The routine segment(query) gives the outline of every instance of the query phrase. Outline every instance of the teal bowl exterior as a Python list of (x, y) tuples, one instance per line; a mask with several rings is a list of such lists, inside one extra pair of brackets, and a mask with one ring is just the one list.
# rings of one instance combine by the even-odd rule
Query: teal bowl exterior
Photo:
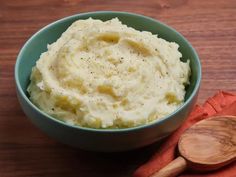
[[(148, 145), (157, 141), (167, 136), (180, 126), (193, 108), (196, 102), (201, 79), (201, 66), (200, 61), (196, 52), (187, 40), (180, 34), (173, 29), (151, 18), (136, 14), (124, 12), (102, 11), (78, 14), (59, 20), (45, 27), (32, 36), (25, 44), (18, 55), (15, 67), (15, 76), (17, 96), (23, 110), (29, 119), (39, 128), (48, 135), (61, 142), (69, 145), (87, 150), (109, 152), (130, 150)], [(46, 114), (39, 109), (29, 100), (26, 89), (28, 85), (32, 67), (34, 66), (39, 58), (40, 54), (46, 50), (47, 45), (55, 41), (59, 38), (62, 33), (75, 21), (79, 19), (86, 19), (90, 17), (95, 19), (108, 20), (117, 17), (125, 24), (139, 30), (149, 31), (169, 41), (174, 41), (180, 45), (179, 51), (183, 54), (183, 59), (189, 59), (190, 61), (191, 73), (190, 84), (186, 89), (185, 103), (171, 114), (161, 119), (155, 121), (149, 124), (131, 128), (119, 129), (95, 129), (69, 125)]]

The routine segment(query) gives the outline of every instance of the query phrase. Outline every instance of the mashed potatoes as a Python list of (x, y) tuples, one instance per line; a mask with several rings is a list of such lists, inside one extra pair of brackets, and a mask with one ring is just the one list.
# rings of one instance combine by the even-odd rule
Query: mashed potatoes
[(173, 112), (183, 103), (185, 94), (185, 85), (188, 84), (190, 72), (189, 62), (185, 63), (179, 60), (182, 56), (178, 49), (178, 45), (173, 42), (168, 42), (148, 32), (141, 32), (122, 24), (117, 18), (104, 22), (95, 19), (79, 20), (73, 23), (62, 35), (57, 41), (48, 46), (48, 51), (42, 54), (37, 62), (36, 66), (32, 69), (31, 80), (28, 90), (32, 102), (45, 112), (52, 116), (68, 123), (87, 127), (98, 128), (118, 128), (131, 127), (147, 123), (154, 120), (159, 119)]

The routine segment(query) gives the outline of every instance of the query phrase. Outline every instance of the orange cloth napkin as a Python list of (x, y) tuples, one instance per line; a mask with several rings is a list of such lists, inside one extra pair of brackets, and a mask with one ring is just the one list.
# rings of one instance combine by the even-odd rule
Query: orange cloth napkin
[[(219, 91), (216, 95), (208, 99), (202, 106), (196, 105), (195, 107), (183, 125), (170, 136), (167, 139), (164, 143), (148, 162), (141, 166), (134, 172), (133, 177), (148, 177), (155, 172), (159, 170), (165, 166), (175, 158), (176, 158), (176, 148), (179, 138), (184, 131), (192, 125), (201, 120), (209, 117), (215, 115), (236, 115), (236, 94), (234, 94), (222, 91)], [(180, 175), (180, 177), (236, 177), (236, 161), (234, 163), (222, 168), (218, 170), (207, 173), (201, 173), (203, 174), (188, 171)]]

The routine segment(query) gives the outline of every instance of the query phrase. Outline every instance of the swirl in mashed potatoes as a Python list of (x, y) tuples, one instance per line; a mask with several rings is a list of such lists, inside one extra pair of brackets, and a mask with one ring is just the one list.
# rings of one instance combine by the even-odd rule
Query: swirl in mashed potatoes
[(90, 18), (86, 20), (79, 20), (73, 23), (62, 35), (57, 41), (48, 46), (48, 50), (41, 55), (35, 66), (32, 70), (31, 80), (28, 90), (32, 102), (42, 110), (52, 116), (70, 124), (96, 128), (121, 128), (138, 126), (163, 117), (173, 112), (184, 102), (185, 92), (185, 85), (189, 83), (189, 79), (190, 71), (189, 62), (183, 62), (179, 59), (183, 56), (178, 50), (178, 44), (164, 40), (146, 31), (141, 32), (134, 29), (123, 24), (116, 18), (104, 22)]

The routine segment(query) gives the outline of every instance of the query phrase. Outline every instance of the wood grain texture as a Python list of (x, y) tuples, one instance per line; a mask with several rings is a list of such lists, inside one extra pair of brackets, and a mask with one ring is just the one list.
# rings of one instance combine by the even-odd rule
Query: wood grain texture
[(0, 113), (0, 177), (27, 177), (31, 176), (56, 177), (64, 176), (69, 177), (77, 176), (88, 177), (103, 177), (108, 176), (121, 177), (130, 176), (134, 169), (141, 164), (146, 161), (157, 148), (157, 144), (151, 146), (143, 149), (131, 152), (111, 154), (90, 153), (68, 147), (57, 142), (49, 138), (30, 123), (23, 113), (17, 101), (13, 76), (15, 60), (20, 49), (26, 40), (34, 33), (45, 25), (63, 17), (82, 12), (101, 10), (114, 10), (134, 12), (146, 15), (159, 20), (173, 27), (183, 34), (193, 45), (196, 49), (201, 59), (203, 71), (203, 76), (201, 89), (199, 95), (199, 103), (201, 103), (219, 89), (222, 89), (236, 92), (236, 0), (217, 0), (211, 1), (201, 0), (197, 1), (179, 0), (70, 0), (0, 0)]
[(181, 136), (178, 143), (178, 147), (180, 156), (175, 159), (168, 164), (164, 167), (149, 177), (176, 177), (187, 169), (191, 169), (197, 171), (209, 171), (218, 169), (236, 160), (236, 116), (217, 116), (207, 119), (203, 120), (195, 124), (185, 131)]
[(178, 144), (178, 148), (181, 155), (183, 157), (188, 161), (188, 166), (193, 169), (200, 171), (208, 171), (217, 169), (226, 165), (236, 160), (236, 116), (218, 116), (214, 117), (200, 121), (184, 132), (180, 138)]

